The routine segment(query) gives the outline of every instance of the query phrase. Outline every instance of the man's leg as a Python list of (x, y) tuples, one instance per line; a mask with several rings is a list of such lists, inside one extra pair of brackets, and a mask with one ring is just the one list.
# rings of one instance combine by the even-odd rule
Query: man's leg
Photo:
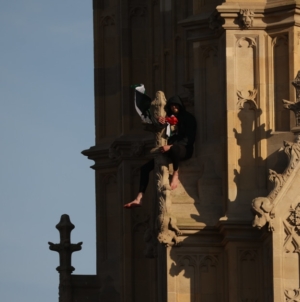
[(172, 146), (168, 152), (168, 156), (169, 156), (172, 162), (173, 166), (173, 174), (172, 179), (170, 185), (172, 190), (177, 188), (177, 187), (179, 183), (179, 164), (180, 160), (184, 159), (186, 155), (186, 150), (185, 146), (181, 145), (176, 145), (176, 144)]
[(142, 204), (142, 198), (147, 188), (149, 181), (149, 176), (150, 172), (154, 169), (154, 159), (152, 159), (149, 161), (141, 167), (140, 172), (140, 182), (139, 191), (136, 198), (131, 202), (124, 205), (124, 208), (129, 208), (140, 207)]

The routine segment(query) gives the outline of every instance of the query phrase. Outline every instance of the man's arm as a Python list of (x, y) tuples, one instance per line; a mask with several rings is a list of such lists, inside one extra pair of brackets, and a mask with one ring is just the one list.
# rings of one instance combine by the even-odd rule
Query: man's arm
[(193, 145), (195, 140), (196, 134), (197, 125), (196, 120), (194, 116), (190, 114), (188, 114), (184, 117), (184, 121), (182, 121), (182, 122), (180, 131), (181, 132), (174, 136), (175, 141), (176, 139), (176, 144), (179, 144), (187, 146), (188, 145)]

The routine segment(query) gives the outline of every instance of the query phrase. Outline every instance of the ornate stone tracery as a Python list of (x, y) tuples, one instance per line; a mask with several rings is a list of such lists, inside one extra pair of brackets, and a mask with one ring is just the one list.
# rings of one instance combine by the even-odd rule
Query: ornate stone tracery
[(300, 234), (300, 203), (298, 203), (298, 204), (294, 209), (291, 204), (290, 210), (290, 214), (287, 220), (294, 228), (297, 233)]
[(299, 232), (292, 226), (286, 221), (283, 221), (283, 225), (285, 234), (286, 236), (284, 240), (283, 248), (286, 253), (300, 253), (300, 247), (299, 236)]

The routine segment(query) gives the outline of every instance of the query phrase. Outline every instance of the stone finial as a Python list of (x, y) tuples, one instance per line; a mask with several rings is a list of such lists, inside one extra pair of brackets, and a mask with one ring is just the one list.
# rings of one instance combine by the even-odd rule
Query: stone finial
[(71, 232), (75, 227), (71, 222), (68, 215), (65, 214), (61, 216), (60, 222), (56, 226), (60, 234), (60, 243), (56, 244), (52, 243), (53, 242), (48, 242), (50, 250), (58, 252), (60, 260), (60, 265), (56, 268), (60, 275), (59, 294), (59, 302), (72, 302), (71, 279), (71, 274), (75, 269), (71, 264), (71, 256), (73, 252), (81, 250), (82, 241), (76, 244), (71, 244)]

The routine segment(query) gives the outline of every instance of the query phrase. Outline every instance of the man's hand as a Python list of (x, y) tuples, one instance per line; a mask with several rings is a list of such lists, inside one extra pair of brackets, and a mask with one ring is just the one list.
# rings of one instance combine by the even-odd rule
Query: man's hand
[(158, 119), (159, 123), (163, 124), (163, 126), (166, 122), (165, 117), (159, 117)]
[(169, 151), (172, 146), (173, 145), (167, 145), (160, 147), (160, 149), (161, 153), (165, 153), (165, 152)]

